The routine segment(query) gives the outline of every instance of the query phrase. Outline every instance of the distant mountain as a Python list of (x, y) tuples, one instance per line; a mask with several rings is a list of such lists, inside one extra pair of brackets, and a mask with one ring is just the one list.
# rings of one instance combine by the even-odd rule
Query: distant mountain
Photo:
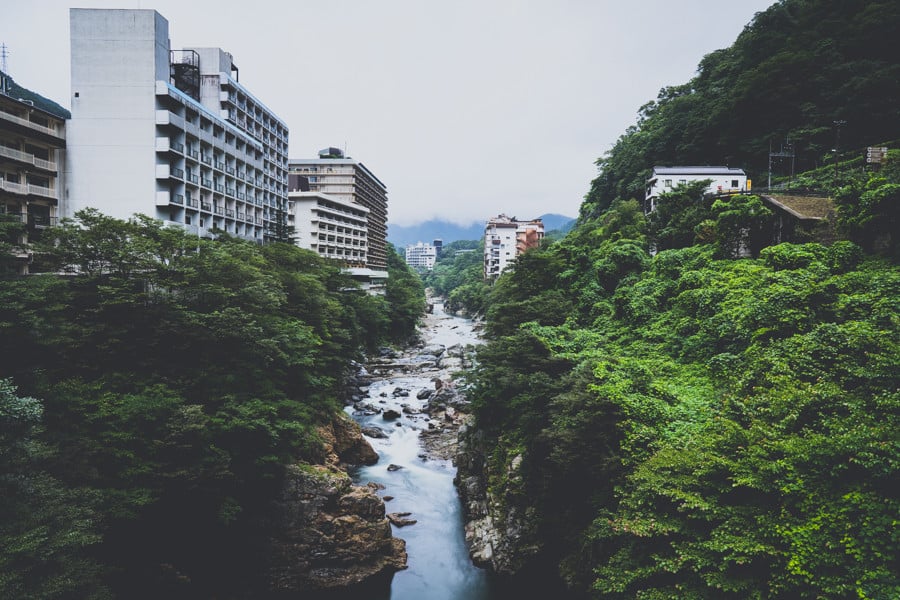
[[(469, 225), (463, 225), (441, 220), (430, 220), (415, 225), (407, 226), (388, 224), (388, 241), (399, 249), (420, 242), (430, 243), (435, 239), (441, 239), (445, 244), (459, 240), (477, 240), (482, 238), (484, 234), (485, 221), (476, 221)], [(557, 214), (546, 214), (539, 217), (545, 225), (545, 231), (560, 230), (566, 232), (574, 226), (575, 219)]]

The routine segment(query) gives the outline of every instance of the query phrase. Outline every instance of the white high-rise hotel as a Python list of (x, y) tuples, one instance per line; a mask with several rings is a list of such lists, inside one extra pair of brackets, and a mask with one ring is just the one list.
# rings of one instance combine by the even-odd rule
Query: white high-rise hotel
[(70, 9), (71, 49), (72, 117), (68, 124), (67, 196), (62, 200), (67, 215), (89, 206), (116, 218), (127, 218), (139, 212), (185, 228), (200, 235), (222, 231), (262, 243), (275, 225), (277, 211), (286, 209), (288, 126), (239, 83), (238, 69), (231, 55), (218, 48), (170, 49), (168, 21), (154, 10)]

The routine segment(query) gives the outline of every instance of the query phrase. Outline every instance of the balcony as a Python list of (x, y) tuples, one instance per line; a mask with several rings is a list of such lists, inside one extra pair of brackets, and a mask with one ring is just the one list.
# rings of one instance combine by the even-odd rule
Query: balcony
[(213, 188), (215, 192), (223, 193), (224, 191), (224, 186), (220, 183), (217, 182), (213, 184)]
[(31, 165), (43, 170), (50, 171), (55, 173), (57, 169), (57, 163), (38, 158), (31, 154), (3, 146), (0, 146), (0, 156), (26, 164)]
[(212, 159), (210, 156), (206, 154), (202, 154), (201, 157), (201, 162), (202, 162), (207, 165), (212, 165)]
[(201, 210), (208, 212), (212, 212), (212, 207), (211, 203), (203, 202), (201, 204)]
[(0, 120), (6, 121), (13, 124), (44, 135), (53, 138), (54, 145), (64, 146), (65, 135), (64, 131), (59, 131), (54, 127), (50, 127), (35, 123), (27, 119), (13, 115), (4, 111), (0, 110)]
[(217, 170), (224, 171), (225, 169), (225, 163), (224, 163), (220, 161), (215, 161), (215, 165), (214, 165)]
[(155, 118), (156, 125), (163, 126), (173, 126), (180, 129), (184, 129), (184, 119), (181, 117), (167, 110), (156, 110), (156, 120)]
[(199, 185), (199, 178), (197, 175), (193, 174), (188, 174), (186, 180), (187, 182), (192, 184), (196, 186), (197, 185)]
[(214, 209), (214, 213), (217, 215), (224, 215), (224, 208), (222, 207), (216, 206)]
[(229, 218), (234, 218), (235, 216), (235, 210), (233, 209), (226, 209), (225, 212), (225, 216)]
[(227, 187), (225, 189), (225, 193), (227, 196), (234, 197), (235, 195), (235, 188)]
[(208, 188), (212, 188), (212, 180), (206, 178), (202, 178), (201, 180), (202, 186)]

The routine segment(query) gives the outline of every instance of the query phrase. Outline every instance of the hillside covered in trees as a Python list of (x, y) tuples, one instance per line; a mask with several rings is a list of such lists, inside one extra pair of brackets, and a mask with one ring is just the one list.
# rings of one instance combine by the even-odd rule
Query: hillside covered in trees
[[(644, 183), (653, 165), (727, 165), (745, 169), (757, 185), (766, 181), (769, 148), (779, 149), (787, 139), (793, 144), (797, 172), (810, 170), (831, 160), (836, 142), (840, 153), (864, 154), (865, 147), (900, 139), (897, 100), (900, 96), (900, 62), (894, 37), (900, 28), (900, 4), (891, 0), (781, 0), (755, 17), (731, 47), (706, 55), (698, 65), (697, 75), (687, 83), (663, 88), (657, 98), (640, 107), (638, 120), (597, 163), (600, 169), (582, 206), (582, 215), (595, 216), (607, 209), (615, 198), (643, 198)], [(774, 164), (775, 175), (790, 173), (790, 166)]]
[[(897, 477), (900, 454), (900, 276), (896, 230), (900, 204), (900, 151), (894, 149), (880, 170), (843, 162), (839, 181), (830, 167), (834, 119), (847, 120), (840, 147), (855, 147), (900, 138), (900, 57), (887, 40), (900, 28), (900, 7), (894, 2), (783, 0), (755, 18), (732, 47), (705, 57), (695, 80), (666, 90), (641, 110), (639, 120), (598, 163), (600, 170), (583, 205), (578, 226), (565, 239), (527, 253), (480, 298), (488, 336), (469, 384), (485, 456), (481, 476), (506, 565), (517, 565), (517, 572), (562, 580), (576, 596), (601, 599), (900, 598)], [(739, 259), (742, 240), (770, 226), (771, 212), (757, 196), (703, 198), (702, 187), (683, 186), (659, 198), (660, 211), (646, 217), (640, 208), (645, 177), (652, 164), (727, 164), (764, 170), (769, 141), (789, 134), (809, 157), (803, 181), (835, 199), (838, 241), (759, 245)]]
[(272, 527), (267, 508), (279, 492), (286, 464), (322, 462), (324, 450), (318, 428), (336, 418), (350, 363), (381, 343), (406, 342), (425, 306), (421, 282), (394, 253), (390, 258), (390, 278), (384, 298), (365, 294), (335, 265), (290, 244), (257, 245), (237, 239), (202, 240), (143, 216), (125, 223), (89, 210), (47, 232), (35, 258), (52, 274), (0, 278), (0, 485), (0, 596), (7, 598), (98, 598), (255, 597), (265, 568), (265, 539)]

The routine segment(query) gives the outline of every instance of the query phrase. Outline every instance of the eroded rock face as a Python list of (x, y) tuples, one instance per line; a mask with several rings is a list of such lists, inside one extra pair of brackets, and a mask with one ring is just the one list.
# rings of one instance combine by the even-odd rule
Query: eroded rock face
[(461, 499), (465, 521), (465, 536), (471, 559), (476, 565), (490, 569), (498, 574), (513, 575), (519, 574), (540, 551), (530, 506), (520, 490), (522, 457), (518, 456), (510, 461), (502, 489), (492, 491), (488, 485), (488, 451), (482, 434), (464, 424), (459, 430), (458, 451), (456, 456), (457, 474), (454, 481)]
[(390, 524), (386, 517), (384, 504), (372, 487), (352, 485), (350, 478), (345, 472), (330, 467), (317, 465), (292, 465), (287, 468), (282, 493), (275, 508), (277, 526), (271, 542), (268, 581), (270, 591), (277, 593), (298, 593), (347, 587), (361, 584), (387, 576), (406, 567), (405, 541), (393, 537)]
[(358, 424), (343, 413), (339, 413), (329, 424), (320, 428), (319, 433), (322, 440), (325, 454), (325, 464), (336, 468), (339, 464), (360, 465), (372, 465), (378, 461), (378, 454), (364, 437)]

